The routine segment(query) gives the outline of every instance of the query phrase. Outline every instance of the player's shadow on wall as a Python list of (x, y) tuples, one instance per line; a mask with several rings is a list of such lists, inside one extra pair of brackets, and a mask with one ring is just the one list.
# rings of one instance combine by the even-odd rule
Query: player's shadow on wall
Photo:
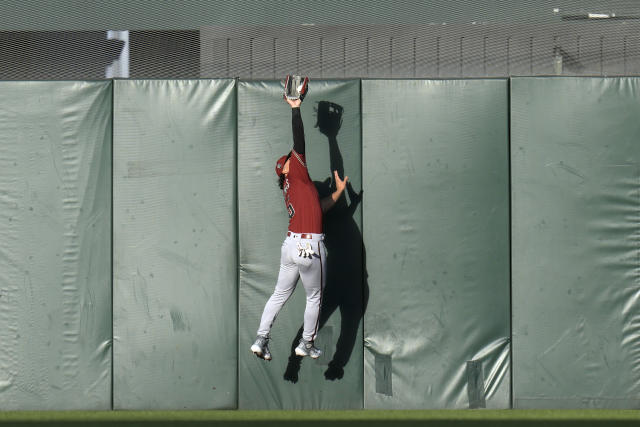
[[(323, 220), (326, 246), (327, 250), (326, 285), (323, 293), (318, 336), (323, 338), (323, 327), (335, 312), (339, 310), (341, 318), (339, 335), (334, 354), (322, 354), (322, 359), (331, 358), (324, 375), (327, 380), (342, 379), (344, 372), (344, 368), (349, 361), (356, 343), (361, 319), (365, 313), (369, 295), (366, 267), (366, 254), (361, 231), (354, 219), (354, 215), (361, 201), (362, 191), (356, 192), (348, 180), (346, 192), (324, 216)], [(333, 177), (333, 171), (337, 170), (340, 177), (344, 178), (344, 165), (337, 138), (342, 122), (343, 107), (327, 101), (319, 101), (316, 126), (328, 139), (328, 146), (330, 157), (330, 177)], [(285, 380), (297, 383), (302, 358), (293, 352), (302, 335), (302, 325), (292, 342), (289, 360), (284, 376)], [(327, 178), (324, 182), (315, 182), (320, 198), (330, 195), (335, 189), (335, 184), (331, 178)]]

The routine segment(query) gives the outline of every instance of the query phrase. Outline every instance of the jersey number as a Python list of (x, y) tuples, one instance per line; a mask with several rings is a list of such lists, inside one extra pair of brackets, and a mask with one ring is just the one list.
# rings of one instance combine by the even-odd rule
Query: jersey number
[(289, 203), (287, 207), (289, 218), (291, 219), (295, 215), (295, 211), (292, 205), (290, 204)]

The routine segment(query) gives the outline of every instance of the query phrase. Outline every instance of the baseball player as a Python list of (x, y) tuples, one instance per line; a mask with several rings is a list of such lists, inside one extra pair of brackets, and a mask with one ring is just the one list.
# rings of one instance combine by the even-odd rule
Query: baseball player
[(267, 360), (272, 359), (268, 346), (270, 330), (277, 315), (294, 290), (298, 279), (301, 278), (306, 294), (306, 306), (304, 314), (303, 335), (294, 353), (299, 356), (309, 356), (315, 359), (321, 355), (321, 351), (313, 345), (317, 334), (322, 294), (325, 280), (326, 252), (322, 223), (322, 214), (331, 208), (343, 193), (348, 177), (341, 180), (338, 173), (334, 171), (336, 190), (327, 197), (320, 200), (315, 186), (310, 178), (306, 165), (304, 129), (300, 111), (301, 99), (292, 100), (284, 97), (292, 109), (293, 151), (277, 160), (275, 171), (279, 178), (279, 185), (283, 192), (285, 204), (289, 217), (289, 225), (287, 235), (281, 248), (281, 258), (279, 275), (275, 289), (265, 306), (261, 319), (256, 340), (250, 349), (257, 357)]

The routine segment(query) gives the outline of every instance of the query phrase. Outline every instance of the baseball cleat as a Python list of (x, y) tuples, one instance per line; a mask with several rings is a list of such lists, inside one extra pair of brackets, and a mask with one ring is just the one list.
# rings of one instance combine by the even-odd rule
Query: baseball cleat
[(251, 347), (251, 351), (259, 358), (269, 361), (272, 359), (268, 346), (268, 339), (270, 338), (258, 335), (254, 343)]
[(316, 359), (320, 357), (322, 353), (322, 351), (315, 347), (313, 341), (308, 341), (301, 339), (298, 346), (295, 349), (295, 354), (299, 356), (310, 356), (312, 359)]

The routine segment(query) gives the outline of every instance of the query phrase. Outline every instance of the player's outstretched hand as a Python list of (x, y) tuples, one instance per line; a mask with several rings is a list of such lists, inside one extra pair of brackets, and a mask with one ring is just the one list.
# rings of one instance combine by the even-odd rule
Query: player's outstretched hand
[(291, 107), (292, 108), (300, 107), (302, 100), (300, 99), (293, 100), (286, 98), (286, 96), (285, 95), (284, 99)]
[(348, 176), (344, 176), (344, 180), (341, 180), (338, 174), (337, 170), (334, 170), (334, 178), (336, 185), (336, 190), (340, 192), (341, 193), (343, 192), (346, 186), (346, 184), (348, 180)]

